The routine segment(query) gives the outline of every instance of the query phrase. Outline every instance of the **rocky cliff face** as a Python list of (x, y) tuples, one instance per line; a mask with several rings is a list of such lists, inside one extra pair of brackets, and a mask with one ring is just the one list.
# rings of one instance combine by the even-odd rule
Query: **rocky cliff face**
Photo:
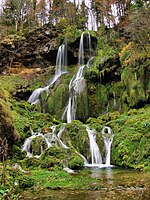
[[(57, 52), (59, 44), (58, 39), (57, 38), (59, 34), (57, 30), (53, 27), (53, 28), (48, 25), (46, 25), (43, 27), (27, 33), (23, 35), (25, 36), (10, 35), (3, 38), (0, 43), (0, 73), (10, 73), (10, 69), (15, 68), (27, 67), (28, 68), (45, 68), (53, 65), (54, 67), (56, 60)], [(69, 65), (72, 64), (77, 64), (78, 60), (78, 56), (79, 42), (80, 38), (77, 38), (77, 40), (70, 44), (68, 44), (68, 61)], [(97, 39), (93, 38), (93, 45), (96, 46), (96, 40)]]
[(51, 65), (55, 65), (55, 60), (57, 52), (57, 46), (56, 41), (57, 33), (55, 29), (51, 29), (47, 26), (43, 27), (45, 28), (40, 28), (34, 31), (30, 32), (25, 35), (25, 37), (21, 37), (14, 35), (7, 37), (3, 38), (1, 42), (0, 49), (0, 72), (4, 71), (5, 70), (6, 71), (11, 68), (16, 67), (20, 67), (24, 66), (29, 68), (31, 67), (35, 68), (40, 67), (40, 68), (45, 67), (47, 67)]

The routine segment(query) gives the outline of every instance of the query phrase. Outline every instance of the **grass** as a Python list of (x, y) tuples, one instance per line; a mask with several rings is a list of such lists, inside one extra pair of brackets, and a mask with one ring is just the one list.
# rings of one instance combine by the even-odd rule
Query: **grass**
[(35, 187), (39, 188), (40, 187), (42, 186), (42, 189), (47, 189), (45, 188), (52, 189), (59, 189), (57, 188), (64, 189), (85, 189), (88, 185), (94, 181), (95, 180), (87, 176), (81, 174), (79, 175), (73, 175), (66, 173), (68, 172), (58, 170), (54, 171), (50, 171), (39, 169), (37, 170), (32, 170), (31, 172), (31, 176), (35, 181)]

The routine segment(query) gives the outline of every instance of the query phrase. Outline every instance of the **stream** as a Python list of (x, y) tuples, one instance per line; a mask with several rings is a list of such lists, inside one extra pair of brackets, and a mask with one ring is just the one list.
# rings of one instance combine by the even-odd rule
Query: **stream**
[[(107, 168), (99, 169), (97, 168), (89, 169), (91, 174), (85, 175), (91, 177), (96, 181), (86, 187), (84, 190), (66, 190), (62, 189), (58, 190), (47, 190), (49, 189), (33, 192), (35, 191), (24, 191), (22, 195), (25, 200), (60, 200), (110, 200), (108, 199), (115, 200), (149, 200), (150, 198), (150, 174), (148, 173), (140, 172), (128, 169), (124, 169), (115, 167), (110, 167), (112, 168)], [(74, 175), (72, 176), (78, 176), (78, 174)]]

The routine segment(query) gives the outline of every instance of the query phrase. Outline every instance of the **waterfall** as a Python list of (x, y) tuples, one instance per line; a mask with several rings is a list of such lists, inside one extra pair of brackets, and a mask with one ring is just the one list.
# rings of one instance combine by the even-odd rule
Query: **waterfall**
[(87, 65), (88, 70), (92, 65), (93, 63), (93, 59), (96, 57), (94, 56), (92, 56), (88, 61), (86, 67)]
[(34, 90), (30, 97), (29, 96), (28, 102), (32, 104), (32, 105), (35, 104), (39, 103), (40, 99), (40, 96), (43, 91), (46, 91), (47, 95), (49, 91), (49, 87), (55, 83), (62, 74), (67, 73), (66, 69), (67, 63), (67, 49), (66, 45), (62, 44), (58, 49), (57, 55), (56, 62), (55, 74), (53, 78), (48, 81), (49, 82), (47, 86), (45, 87), (39, 88), (35, 90)]
[(71, 80), (69, 84), (69, 99), (66, 111), (67, 117), (67, 123), (70, 123), (71, 121), (76, 119), (77, 102), (77, 95), (81, 93), (84, 90), (85, 86), (85, 81), (83, 75), (83, 71), (85, 66), (80, 66), (78, 69), (77, 73)]
[(106, 159), (105, 164), (106, 166), (110, 166), (110, 160), (111, 150), (111, 146), (113, 139), (114, 135), (112, 129), (110, 127), (106, 126), (102, 129), (102, 134), (104, 141), (106, 153), (106, 156), (105, 161)]
[(99, 148), (96, 142), (96, 133), (94, 129), (90, 129), (87, 125), (86, 130), (87, 130), (90, 142), (91, 159), (92, 165), (102, 164), (102, 156), (101, 156)]
[(65, 124), (63, 124), (60, 128), (60, 129), (57, 135), (58, 139), (59, 142), (61, 146), (65, 149), (69, 149), (69, 147), (68, 147), (62, 142), (61, 138), (63, 131), (64, 133), (65, 128)]
[[(69, 84), (69, 97), (68, 104), (66, 107), (64, 112), (62, 116), (62, 118), (63, 120), (66, 114), (67, 122), (68, 123), (72, 122), (71, 121), (76, 119), (77, 102), (77, 98), (79, 94), (81, 94), (84, 90), (86, 86), (84, 76), (83, 78), (83, 73), (85, 66), (84, 49), (84, 37), (85, 33), (83, 32), (81, 36), (79, 46), (79, 50), (78, 63), (79, 67), (77, 72), (76, 75), (73, 76)], [(88, 34), (88, 40), (87, 47), (90, 55), (91, 57), (91, 37), (89, 33)], [(93, 59), (93, 58), (94, 57), (90, 58), (87, 64), (87, 66), (91, 66), (90, 65)]]
[[(52, 143), (56, 142), (56, 138), (55, 131), (56, 127), (54, 126), (52, 126), (51, 129), (52, 129), (52, 133), (42, 134), (41, 132), (35, 133), (32, 131), (32, 135), (26, 139), (22, 147), (22, 151), (26, 151), (27, 152), (27, 156), (30, 157), (32, 156), (31, 145), (31, 143), (34, 138), (41, 137), (47, 146), (47, 149), (52, 146)], [(39, 155), (35, 155), (35, 157), (39, 157)], [(42, 150), (43, 150), (41, 146), (41, 152), (42, 154)]]
[(56, 61), (56, 65), (55, 76), (61, 75), (62, 73), (66, 72), (67, 60), (67, 48), (65, 44), (62, 44), (58, 49)]
[(83, 32), (80, 39), (79, 50), (78, 63), (79, 67), (80, 66), (85, 64), (84, 55), (84, 32)]

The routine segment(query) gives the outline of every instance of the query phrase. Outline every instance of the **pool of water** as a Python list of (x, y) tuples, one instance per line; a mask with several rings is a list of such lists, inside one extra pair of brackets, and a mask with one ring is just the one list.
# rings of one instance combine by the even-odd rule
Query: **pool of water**
[(142, 172), (138, 172), (133, 170), (117, 168), (116, 167), (113, 167), (109, 168), (105, 168), (101, 169), (97, 168), (90, 168), (91, 173), (86, 176), (92, 177), (95, 181), (91, 184), (84, 190), (46, 190), (35, 192), (24, 192), (23, 197), (23, 199), (28, 200), (43, 200), (41, 199), (50, 200), (149, 200), (150, 198), (150, 174)]

